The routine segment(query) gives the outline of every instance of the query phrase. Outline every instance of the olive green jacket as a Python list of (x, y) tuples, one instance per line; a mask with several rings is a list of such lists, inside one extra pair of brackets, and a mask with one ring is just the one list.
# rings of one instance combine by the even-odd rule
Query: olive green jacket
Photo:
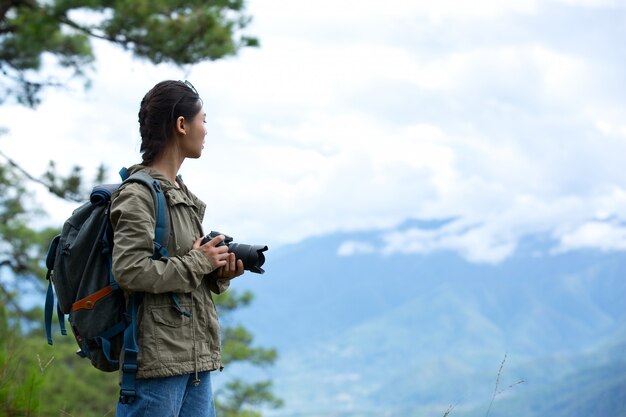
[[(112, 257), (113, 273), (121, 288), (128, 292), (144, 292), (143, 299), (138, 316), (138, 378), (164, 377), (218, 369), (222, 369), (219, 324), (211, 292), (220, 293), (228, 288), (228, 281), (217, 280), (212, 272), (213, 268), (208, 259), (191, 245), (203, 234), (201, 225), (206, 205), (190, 192), (181, 180), (179, 189), (155, 170), (138, 164), (129, 168), (130, 174), (142, 170), (159, 180), (168, 203), (171, 222), (171, 230), (167, 249), (170, 256), (157, 260), (152, 259), (155, 224), (155, 209), (152, 195), (145, 185), (138, 183), (129, 183), (122, 186), (112, 197), (110, 218), (114, 232), (114, 245)], [(173, 307), (170, 292), (178, 293), (182, 310), (192, 313), (190, 317), (182, 314)]]

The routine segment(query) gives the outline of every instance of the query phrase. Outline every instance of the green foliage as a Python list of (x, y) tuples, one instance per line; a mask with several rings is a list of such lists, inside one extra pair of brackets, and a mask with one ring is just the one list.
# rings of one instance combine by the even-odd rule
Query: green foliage
[(93, 55), (86, 34), (74, 31), (70, 32), (64, 29), (59, 17), (47, 6), (31, 1), (23, 1), (4, 2), (0, 12), (0, 68), (2, 75), (0, 79), (6, 91), (1, 97), (11, 97), (21, 104), (33, 107), (39, 103), (38, 93), (46, 85), (60, 86), (60, 82), (53, 77), (36, 77), (34, 73), (41, 69), (44, 54), (55, 57), (59, 66), (70, 71), (70, 76), (83, 76), (85, 67), (92, 63)]
[(253, 336), (245, 327), (240, 324), (231, 324), (230, 315), (237, 309), (243, 308), (251, 303), (253, 299), (253, 294), (247, 290), (241, 293), (233, 290), (230, 290), (220, 295), (215, 297), (215, 302), (221, 318), (222, 328), (222, 344), (223, 348), (222, 357), (224, 363), (229, 364), (244, 361), (257, 366), (268, 366), (273, 364), (277, 357), (277, 352), (273, 349), (268, 349), (260, 347), (253, 347)]
[(193, 64), (208, 60), (215, 60), (235, 54), (243, 47), (258, 47), (258, 39), (241, 33), (250, 22), (251, 18), (245, 14), (243, 0), (188, 0), (92, 0), (86, 1), (64, 0), (13, 0), (0, 3), (0, 85), (5, 91), (0, 97), (0, 105), (5, 97), (15, 99), (18, 103), (31, 107), (39, 105), (41, 89), (48, 86), (60, 87), (66, 82), (49, 74), (45, 77), (41, 71), (45, 57), (50, 58), (66, 79), (79, 78), (88, 83), (86, 72), (94, 60), (90, 39), (101, 39), (118, 45), (130, 51), (137, 57), (146, 59), (156, 64), (166, 62), (180, 65)]
[(13, 279), (4, 279), (0, 285), (0, 306), (4, 306), (9, 309), (8, 314), (24, 315), (16, 301), (20, 283), (28, 281), (34, 284), (39, 283), (38, 276), (43, 276), (42, 261), (41, 255), (45, 249), (51, 235), (51, 230), (35, 231), (29, 227), (29, 222), (40, 212), (33, 208), (28, 208), (31, 197), (24, 187), (23, 180), (10, 165), (4, 165), (0, 163), (0, 272), (9, 270)]
[(226, 327), (223, 332), (224, 362), (233, 362), (245, 360), (255, 365), (264, 365), (273, 364), (276, 358), (276, 351), (273, 349), (255, 348), (251, 347), (253, 339), (252, 335), (246, 328), (241, 325)]
[(15, 415), (26, 415), (38, 409), (40, 402), (39, 391), (44, 378), (41, 370), (34, 366), (24, 365), (24, 349), (22, 348), (24, 339), (18, 330), (19, 321), (10, 324), (6, 308), (0, 305), (0, 412), (4, 415), (10, 416)]
[(245, 383), (238, 379), (228, 383), (222, 393), (218, 393), (221, 399), (217, 404), (217, 414), (221, 417), (261, 417), (260, 413), (249, 407), (262, 404), (278, 407), (282, 406), (282, 401), (274, 397), (270, 392), (271, 386), (271, 381), (264, 381), (253, 383)]
[[(56, 337), (54, 346), (47, 345), (43, 334), (39, 331), (23, 334), (18, 323), (10, 325), (6, 314), (0, 318), (0, 391), (0, 416), (24, 416), (35, 415), (43, 417), (65, 415), (87, 417), (100, 417), (114, 413), (115, 401), (119, 389), (117, 383), (117, 373), (102, 373), (91, 366), (87, 360), (81, 359), (74, 354), (76, 342), (70, 337)], [(80, 401), (88, 397), (89, 401)]]
[[(21, 182), (24, 177), (33, 182), (44, 186), (50, 193), (67, 200), (82, 202), (87, 200), (91, 187), (86, 187), (84, 179), (82, 175), (82, 168), (78, 166), (72, 167), (71, 171), (66, 177), (57, 172), (56, 165), (53, 161), (49, 161), (48, 168), (41, 178), (35, 178), (26, 171), (18, 164), (1, 151), (0, 154), (7, 162), (6, 168), (3, 164), (3, 170), (10, 173), (14, 178), (16, 173), (22, 174), (17, 178)], [(106, 166), (100, 165), (97, 169), (93, 184), (103, 183), (106, 176)], [(2, 181), (10, 186), (5, 188), (14, 195), (14, 191), (19, 193), (17, 187), (13, 187), (11, 181)], [(0, 128), (0, 136), (4, 133)]]
[[(75, 341), (70, 337), (59, 337), (53, 348), (47, 345), (41, 327), (43, 312), (41, 307), (25, 308), (19, 298), (25, 283), (29, 283), (40, 290), (44, 289), (44, 277), (43, 260), (50, 238), (59, 231), (53, 229), (33, 230), (29, 225), (39, 212), (32, 208), (32, 197), (26, 190), (23, 177), (13, 165), (0, 163), (0, 266), (3, 279), (0, 283), (0, 415), (13, 416), (39, 415), (44, 416), (59, 416), (61, 410), (75, 416), (103, 416), (109, 409), (118, 389), (116, 375), (103, 374), (92, 368), (89, 363), (75, 356)], [(87, 405), (76, 402), (76, 398), (94, 398)], [(44, 297), (41, 290), (42, 303)]]
[[(86, 200), (89, 192), (84, 185), (84, 180), (82, 174), (82, 168), (78, 166), (73, 166), (69, 175), (65, 176), (59, 175), (56, 169), (56, 164), (52, 161), (50, 161), (46, 172), (45, 172), (41, 181), (47, 188), (49, 192), (59, 197), (70, 200), (82, 202)], [(100, 165), (97, 170), (93, 183), (95, 184), (102, 183), (106, 175), (106, 169), (104, 165)]]
[(30, 340), (33, 351), (39, 350), (38, 355), (52, 361), (46, 370), (44, 381), (41, 387), (41, 397), (45, 399), (41, 404), (40, 410), (43, 415), (50, 416), (66, 415), (92, 417), (101, 417), (105, 415), (114, 415), (115, 411), (116, 400), (119, 394), (118, 373), (104, 373), (92, 367), (88, 360), (80, 358), (75, 354), (76, 344), (71, 335), (56, 338), (54, 347), (47, 345), (43, 334), (33, 336)]
[(218, 310), (222, 315), (226, 315), (230, 313), (238, 308), (242, 308), (250, 305), (253, 300), (254, 296), (251, 292), (247, 291), (240, 293), (235, 292), (231, 291), (228, 291), (215, 297), (215, 302)]
[[(221, 317), (222, 329), (222, 356), (225, 367), (240, 362), (262, 367), (272, 365), (278, 356), (276, 350), (253, 346), (253, 336), (246, 328), (239, 324), (231, 324), (231, 313), (250, 304), (253, 300), (253, 295), (250, 291), (238, 292), (230, 290), (214, 298)], [(217, 414), (221, 417), (261, 417), (260, 413), (253, 409), (260, 405), (275, 408), (282, 407), (282, 401), (272, 394), (272, 382), (268, 380), (251, 382), (244, 381), (240, 378), (232, 378), (226, 385), (215, 393)]]

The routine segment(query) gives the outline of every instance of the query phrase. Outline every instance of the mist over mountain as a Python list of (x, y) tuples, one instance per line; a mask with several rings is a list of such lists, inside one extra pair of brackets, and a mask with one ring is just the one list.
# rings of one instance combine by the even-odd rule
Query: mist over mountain
[[(383, 254), (368, 250), (340, 256), (344, 242), (362, 242), (363, 246), (381, 240), (378, 232), (327, 235), (267, 252), (265, 275), (247, 274), (232, 285), (236, 289), (250, 289), (256, 296), (251, 306), (235, 316), (252, 331), (258, 344), (277, 348), (280, 357), (275, 367), (257, 375), (251, 370), (234, 367), (225, 372), (273, 378), (277, 394), (285, 400), (285, 408), (266, 413), (277, 416), (441, 416), (452, 406), (451, 416), (480, 416), (490, 410), (491, 416), (626, 416), (626, 320), (626, 254), (588, 250), (554, 253), (552, 241), (544, 236), (530, 236), (520, 243), (514, 255), (497, 264), (471, 263), (454, 252)], [(426, 222), (419, 227), (439, 227)]]

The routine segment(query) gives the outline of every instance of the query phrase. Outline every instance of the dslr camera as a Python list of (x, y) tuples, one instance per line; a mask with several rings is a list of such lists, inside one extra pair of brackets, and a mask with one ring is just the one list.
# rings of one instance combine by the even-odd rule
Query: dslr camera
[(262, 253), (268, 250), (267, 245), (253, 245), (237, 243), (234, 243), (232, 237), (216, 231), (212, 231), (204, 237), (201, 243), (203, 245), (212, 239), (220, 235), (224, 235), (225, 239), (218, 246), (228, 246), (228, 252), (235, 254), (237, 260), (241, 259), (243, 263), (244, 269), (259, 274), (263, 274), (265, 271), (261, 268), (265, 261), (265, 255)]

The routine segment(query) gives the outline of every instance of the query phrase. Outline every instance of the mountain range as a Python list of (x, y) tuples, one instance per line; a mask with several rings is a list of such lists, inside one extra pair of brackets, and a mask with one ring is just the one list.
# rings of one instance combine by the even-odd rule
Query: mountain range
[[(280, 358), (272, 368), (257, 370), (235, 364), (215, 379), (217, 386), (232, 375), (273, 380), (275, 393), (286, 402), (283, 408), (264, 411), (264, 415), (279, 417), (437, 416), (464, 417), (485, 416), (626, 417), (626, 253), (589, 250), (554, 252), (554, 243), (546, 236), (527, 237), (512, 256), (497, 264), (472, 263), (453, 251), (406, 254), (361, 253), (341, 256), (339, 248), (346, 241), (380, 244), (380, 231), (325, 235), (266, 252), (265, 275), (247, 273), (231, 285), (236, 291), (249, 290), (255, 295), (252, 305), (229, 318), (245, 325), (254, 334), (257, 345), (276, 348)], [(433, 227), (437, 226), (408, 224), (404, 227)]]

